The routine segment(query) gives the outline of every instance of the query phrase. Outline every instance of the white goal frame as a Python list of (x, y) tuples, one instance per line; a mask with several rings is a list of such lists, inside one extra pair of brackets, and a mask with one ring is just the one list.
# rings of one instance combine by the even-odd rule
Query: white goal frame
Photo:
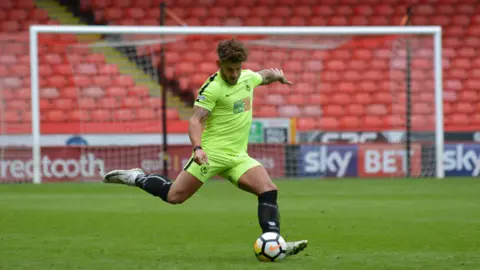
[(434, 40), (434, 64), (435, 112), (436, 178), (444, 178), (443, 154), (444, 150), (443, 90), (442, 81), (442, 30), (440, 26), (367, 26), (356, 27), (352, 26), (330, 27), (227, 27), (185, 27), (177, 26), (173, 27), (167, 26), (106, 26), (32, 25), (29, 30), (31, 84), (32, 138), (33, 170), (33, 183), (42, 183), (41, 169), (40, 120), (39, 97), (38, 40), (38, 35), (43, 33), (58, 34), (147, 34), (170, 35), (210, 35), (214, 34), (221, 35), (342, 35), (432, 35)]

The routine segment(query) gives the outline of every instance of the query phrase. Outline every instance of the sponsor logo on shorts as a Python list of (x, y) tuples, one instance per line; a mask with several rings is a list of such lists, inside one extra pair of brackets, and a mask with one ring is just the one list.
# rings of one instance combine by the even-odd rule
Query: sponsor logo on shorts
[(210, 168), (211, 167), (207, 164), (202, 164), (200, 168), (200, 171), (202, 175), (206, 175), (208, 172)]

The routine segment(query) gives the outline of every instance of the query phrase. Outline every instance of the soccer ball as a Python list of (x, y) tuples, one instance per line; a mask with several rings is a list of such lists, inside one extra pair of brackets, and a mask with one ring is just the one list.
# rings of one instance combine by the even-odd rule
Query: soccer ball
[(277, 233), (273, 232), (268, 232), (263, 234), (255, 241), (254, 246), (254, 252), (258, 260), (262, 261), (267, 262), (279, 261), (285, 258), (286, 254), (286, 250), (287, 246), (285, 241), (282, 236)]

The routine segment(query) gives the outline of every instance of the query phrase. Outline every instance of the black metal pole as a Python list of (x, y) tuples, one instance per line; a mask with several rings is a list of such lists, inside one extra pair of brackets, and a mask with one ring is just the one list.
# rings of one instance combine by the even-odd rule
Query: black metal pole
[[(168, 151), (167, 130), (167, 119), (166, 115), (167, 107), (167, 98), (165, 85), (164, 81), (165, 75), (164, 77), (165, 71), (165, 53), (164, 46), (162, 43), (160, 51), (160, 65), (158, 69), (158, 80), (160, 85), (162, 85), (162, 119), (163, 141), (163, 175), (168, 177)], [(161, 2), (160, 7), (160, 26), (165, 26), (165, 10), (166, 6), (165, 2)]]
[[(407, 35), (406, 40), (406, 77), (405, 75), (406, 83), (406, 177), (411, 177), (411, 159), (410, 155), (411, 149), (411, 46), (410, 39)], [(412, 8), (408, 6), (407, 11), (407, 20), (406, 25), (409, 25), (411, 21), (411, 16)]]

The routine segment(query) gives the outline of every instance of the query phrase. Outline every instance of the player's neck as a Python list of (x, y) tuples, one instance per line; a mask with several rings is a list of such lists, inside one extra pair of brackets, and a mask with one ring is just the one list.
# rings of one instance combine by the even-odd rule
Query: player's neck
[(228, 79), (227, 81), (223, 74), (220, 68), (219, 73), (221, 78), (226, 85), (231, 86), (231, 85), (228, 81)]

